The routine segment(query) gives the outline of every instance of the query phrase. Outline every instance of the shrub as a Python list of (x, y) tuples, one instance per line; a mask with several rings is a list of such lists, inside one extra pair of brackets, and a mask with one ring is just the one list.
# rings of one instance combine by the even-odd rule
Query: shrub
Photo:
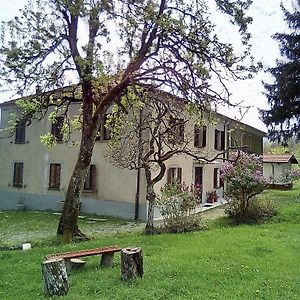
[(230, 158), (230, 160), (224, 163), (221, 169), (221, 177), (227, 182), (225, 195), (229, 203), (225, 212), (237, 221), (247, 223), (256, 222), (263, 219), (263, 217), (269, 210), (270, 204), (266, 205), (261, 203), (256, 196), (260, 194), (268, 184), (263, 176), (262, 167), (262, 158), (253, 154), (248, 154), (241, 151), (233, 154)]
[(249, 205), (242, 215), (241, 219), (241, 209), (239, 206), (240, 203), (238, 201), (234, 200), (227, 203), (225, 209), (225, 213), (236, 221), (238, 222), (255, 223), (259, 223), (265, 221), (269, 219), (275, 215), (277, 215), (277, 210), (274, 205), (274, 204), (271, 200), (256, 196), (249, 202)]
[(168, 184), (164, 186), (161, 190), (161, 194), (158, 198), (156, 204), (159, 209), (162, 216), (163, 217), (164, 227), (168, 232), (176, 233), (179, 232), (184, 232), (196, 230), (201, 228), (200, 221), (201, 220), (199, 214), (196, 214), (195, 209), (199, 206), (201, 199), (202, 189), (200, 186), (196, 187), (193, 184), (189, 187), (184, 184), (186, 183), (180, 184), (174, 181), (172, 184)]

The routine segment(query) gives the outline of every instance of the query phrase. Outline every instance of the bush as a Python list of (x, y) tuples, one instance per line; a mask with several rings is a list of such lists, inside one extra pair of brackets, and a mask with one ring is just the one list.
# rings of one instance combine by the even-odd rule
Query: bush
[(236, 199), (234, 199), (227, 203), (225, 208), (225, 212), (229, 217), (234, 219), (237, 223), (260, 223), (269, 219), (275, 215), (277, 215), (277, 210), (274, 205), (272, 201), (268, 199), (260, 197), (253, 197), (249, 203), (247, 209), (240, 209), (241, 202)]
[(161, 214), (163, 218), (164, 225), (164, 229), (169, 232), (175, 233), (182, 232), (186, 232), (201, 229), (200, 219), (200, 215), (195, 212), (200, 203), (200, 197), (202, 193), (201, 187), (196, 187), (192, 185), (188, 188), (184, 183), (179, 185), (176, 181), (174, 183), (165, 185), (161, 190), (161, 194), (158, 198), (156, 204), (159, 209)]
[(229, 160), (224, 163), (221, 169), (221, 176), (226, 182), (226, 191), (225, 195), (229, 203), (225, 211), (229, 216), (233, 218), (238, 222), (244, 222), (249, 223), (263, 220), (266, 216), (272, 215), (272, 211), (271, 204), (262, 203), (257, 197), (264, 189), (268, 185), (262, 173), (262, 158), (253, 154), (248, 154), (241, 151), (232, 155)]

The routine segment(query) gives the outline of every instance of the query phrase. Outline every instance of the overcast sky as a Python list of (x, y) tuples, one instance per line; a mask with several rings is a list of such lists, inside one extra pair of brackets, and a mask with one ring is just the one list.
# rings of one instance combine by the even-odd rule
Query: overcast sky
[[(274, 66), (276, 60), (279, 56), (279, 52), (278, 43), (270, 37), (277, 32), (282, 32), (286, 31), (286, 27), (280, 6), (281, 1), (286, 6), (291, 4), (292, 0), (254, 0), (249, 13), (253, 18), (253, 22), (249, 28), (252, 35), (253, 54), (255, 58), (263, 63), (264, 69)], [(261, 83), (262, 80), (268, 81), (272, 80), (267, 73), (262, 72), (253, 79), (242, 82), (229, 84), (229, 88), (233, 95), (232, 99), (236, 101), (244, 100), (244, 105), (251, 105), (252, 107), (244, 117), (242, 121), (250, 125), (262, 130), (266, 129), (264, 125), (259, 119), (258, 108), (267, 108), (267, 103), (266, 99), (263, 95), (263, 87)], [(26, 1), (24, 0), (0, 0), (0, 21), (6, 21), (15, 16)], [(226, 26), (224, 18), (217, 17), (220, 24), (224, 23), (220, 32), (230, 43), (234, 43), (234, 36)], [(240, 116), (235, 110), (221, 109), (220, 112), (226, 114), (232, 118)], [(0, 95), (0, 103), (7, 100), (7, 95)]]

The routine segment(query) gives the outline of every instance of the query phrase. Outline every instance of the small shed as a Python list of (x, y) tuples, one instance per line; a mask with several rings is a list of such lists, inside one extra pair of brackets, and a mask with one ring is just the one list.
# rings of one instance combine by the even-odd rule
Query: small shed
[(286, 172), (291, 170), (292, 163), (293, 164), (298, 164), (297, 160), (293, 154), (264, 154), (263, 157), (263, 174), (265, 178), (270, 179), (271, 179), (271, 185), (276, 188), (277, 187), (282, 187), (288, 185), (292, 185), (292, 182), (286, 182), (283, 175), (287, 173)]

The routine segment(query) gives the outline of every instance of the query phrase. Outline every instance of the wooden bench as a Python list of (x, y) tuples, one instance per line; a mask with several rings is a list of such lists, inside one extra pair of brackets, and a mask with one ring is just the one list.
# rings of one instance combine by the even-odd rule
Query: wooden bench
[(66, 266), (68, 274), (72, 268), (72, 259), (75, 259), (83, 257), (97, 255), (101, 255), (101, 259), (100, 264), (103, 267), (108, 267), (113, 265), (113, 257), (115, 252), (120, 252), (121, 248), (116, 246), (112, 246), (110, 247), (105, 247), (101, 248), (89, 249), (79, 251), (71, 252), (60, 253), (48, 255), (47, 254), (46, 259), (49, 260), (59, 258), (60, 258), (64, 259)]

